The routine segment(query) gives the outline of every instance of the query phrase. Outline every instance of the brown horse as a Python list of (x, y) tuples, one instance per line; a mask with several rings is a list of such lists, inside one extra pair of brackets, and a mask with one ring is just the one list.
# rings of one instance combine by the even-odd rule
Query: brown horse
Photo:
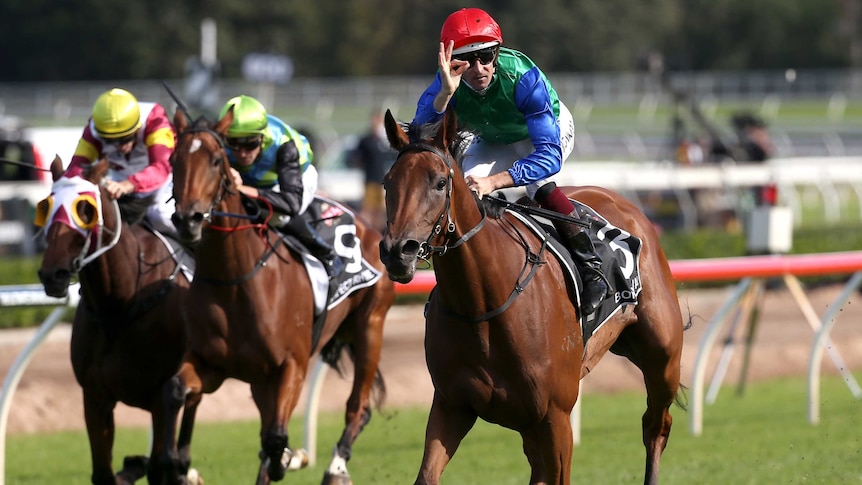
[[(439, 126), (411, 127), (410, 137), (387, 112), (386, 129), (392, 147), (400, 152), (385, 181), (388, 226), (380, 251), (391, 279), (406, 283), (414, 277), (417, 260), (431, 257), (438, 284), (428, 304), (425, 345), (427, 364), (435, 390), (427, 425), (424, 455), (416, 484), (438, 484), (443, 470), (478, 417), (519, 432), (532, 471), (530, 484), (569, 484), (573, 442), (569, 416), (579, 394), (579, 380), (590, 372), (608, 350), (628, 358), (642, 370), (648, 394), (647, 409), (643, 417), (643, 441), (646, 447), (646, 483), (657, 483), (660, 457), (666, 445), (672, 421), (669, 411), (679, 388), (683, 325), (673, 278), (651, 222), (629, 202), (607, 190), (591, 187), (565, 190), (570, 197), (586, 203), (614, 224), (644, 241), (639, 264), (643, 287), (636, 305), (616, 313), (590, 337), (585, 349), (572, 289), (557, 259), (549, 256), (540, 240), (509, 212), (486, 218), (485, 202), (478, 202), (463, 180), (463, 173), (449, 149), (458, 146), (455, 114), (449, 109)], [(420, 131), (435, 128), (427, 137)]]
[[(56, 297), (66, 297), (70, 281), (77, 276), (81, 285), (81, 299), (74, 316), (71, 341), (71, 361), (75, 376), (83, 391), (85, 418), (90, 444), (94, 484), (132, 483), (147, 473), (147, 466), (155, 464), (146, 457), (126, 457), (123, 470), (115, 476), (112, 466), (112, 451), (115, 427), (112, 411), (118, 401), (151, 412), (154, 435), (150, 457), (162, 455), (164, 421), (162, 391), (164, 384), (175, 374), (185, 347), (185, 334), (178, 312), (190, 286), (170, 252), (154, 234), (138, 224), (131, 225), (121, 218), (120, 205), (107, 197), (107, 192), (99, 188), (109, 164), (103, 159), (82, 177), (62, 177), (62, 162), (56, 157), (52, 166), (54, 182), (51, 196), (39, 203), (37, 210), (37, 224), (43, 225), (47, 238), (47, 245), (38, 274), (47, 294)], [(130, 221), (136, 218), (132, 213), (142, 216), (146, 205), (122, 205), (128, 212)], [(184, 428), (191, 425), (184, 419)]]
[[(312, 286), (301, 255), (281, 243), (280, 235), (263, 223), (248, 220), (241, 196), (230, 178), (230, 167), (222, 141), (233, 119), (232, 109), (211, 128), (202, 118), (191, 125), (181, 111), (174, 117), (179, 139), (172, 160), (176, 206), (174, 221), (183, 240), (196, 245), (197, 274), (190, 288), (190, 304), (185, 312), (190, 346), (171, 388), (166, 389), (167, 402), (175, 412), (182, 400), (199, 402), (203, 393), (213, 393), (228, 376), (249, 383), (260, 414), (261, 462), (257, 484), (282, 479), (287, 469), (302, 467), (308, 462), (303, 450), (290, 449), (286, 427), (299, 398), (312, 354), (319, 351), (324, 361), (335, 367), (344, 348), (354, 362), (353, 388), (347, 402), (346, 424), (322, 483), (351, 483), (346, 465), (356, 438), (371, 417), (371, 390), (385, 391), (378, 368), (384, 319), (394, 300), (394, 285), (384, 276), (378, 250), (381, 235), (356, 219), (356, 238), (345, 244), (361, 251), (378, 273), (376, 283), (351, 294), (329, 310), (316, 347), (312, 344), (314, 315)], [(346, 266), (360, 263), (358, 256)]]

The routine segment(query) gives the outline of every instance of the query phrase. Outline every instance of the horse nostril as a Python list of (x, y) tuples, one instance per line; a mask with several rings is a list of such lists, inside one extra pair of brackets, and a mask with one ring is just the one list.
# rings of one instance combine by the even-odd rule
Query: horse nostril
[(40, 282), (45, 283), (56, 281), (67, 281), (71, 279), (72, 275), (71, 271), (67, 269), (58, 269), (51, 271), (41, 269), (37, 271)]
[(203, 222), (204, 220), (204, 214), (200, 212), (197, 212), (193, 214), (192, 218), (192, 222), (199, 224)]
[(401, 254), (413, 257), (413, 256), (417, 255), (421, 246), (419, 242), (415, 240), (406, 240), (401, 246)]

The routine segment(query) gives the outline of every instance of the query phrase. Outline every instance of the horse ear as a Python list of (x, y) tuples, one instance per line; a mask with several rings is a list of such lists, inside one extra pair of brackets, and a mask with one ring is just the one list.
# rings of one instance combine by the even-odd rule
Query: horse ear
[(61, 178), (64, 172), (63, 164), (61, 159), (60, 159), (59, 155), (55, 154), (55, 157), (50, 167), (52, 175), (53, 181), (55, 182)]
[(175, 112), (174, 119), (174, 125), (177, 133), (181, 133), (185, 131), (188, 125), (188, 121), (185, 115), (181, 109), (177, 108)]
[(213, 131), (223, 136), (226, 134), (233, 121), (234, 117), (234, 106), (232, 105), (221, 119), (218, 120), (217, 124), (213, 127)]
[(384, 125), (388, 140), (392, 148), (397, 151), (410, 143), (409, 138), (407, 135), (395, 119), (390, 110), (387, 108), (384, 118)]
[(443, 120), (437, 134), (437, 141), (439, 145), (445, 148), (449, 148), (453, 143), (458, 131), (457, 128), (457, 116), (454, 109), (446, 109)]

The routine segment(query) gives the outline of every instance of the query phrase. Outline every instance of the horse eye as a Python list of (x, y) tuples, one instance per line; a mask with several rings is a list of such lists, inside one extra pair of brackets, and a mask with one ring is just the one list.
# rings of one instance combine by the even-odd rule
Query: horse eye
[(447, 183), (447, 179), (445, 178), (440, 178), (437, 183), (436, 185), (436, 189), (438, 190), (442, 190), (446, 188)]

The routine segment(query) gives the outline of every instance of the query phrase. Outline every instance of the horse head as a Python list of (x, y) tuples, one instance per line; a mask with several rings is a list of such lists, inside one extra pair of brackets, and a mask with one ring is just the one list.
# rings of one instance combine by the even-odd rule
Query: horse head
[(458, 144), (457, 120), (453, 110), (448, 110), (441, 122), (424, 127), (410, 126), (408, 135), (401, 127), (387, 109), (385, 124), (388, 139), (392, 148), (398, 151), (397, 160), (384, 179), (387, 222), (386, 234), (380, 244), (381, 259), (387, 269), (390, 279), (404, 283), (411, 281), (415, 273), (418, 259), (426, 260), (433, 253), (443, 253), (457, 235), (456, 222), (452, 212), (454, 204), (477, 207), (464, 180), (461, 170), (450, 149)]
[(63, 177), (63, 164), (59, 157), (55, 157), (51, 167), (54, 181), (50, 195), (37, 204), (35, 222), (45, 234), (47, 244), (38, 274), (47, 294), (56, 297), (66, 297), (71, 279), (86, 265), (116, 244), (120, 233), (119, 210), (104, 210), (112, 206), (105, 192), (99, 189), (110, 165), (105, 158), (95, 163), (80, 176)]
[(194, 245), (200, 242), (203, 228), (212, 220), (212, 213), (221, 202), (232, 185), (229, 162), (222, 141), (233, 120), (233, 107), (212, 127), (206, 119), (200, 118), (190, 125), (184, 114), (178, 110), (175, 115), (174, 122), (178, 135), (177, 145), (171, 159), (173, 174), (173, 195), (177, 205), (172, 220), (184, 244)]

